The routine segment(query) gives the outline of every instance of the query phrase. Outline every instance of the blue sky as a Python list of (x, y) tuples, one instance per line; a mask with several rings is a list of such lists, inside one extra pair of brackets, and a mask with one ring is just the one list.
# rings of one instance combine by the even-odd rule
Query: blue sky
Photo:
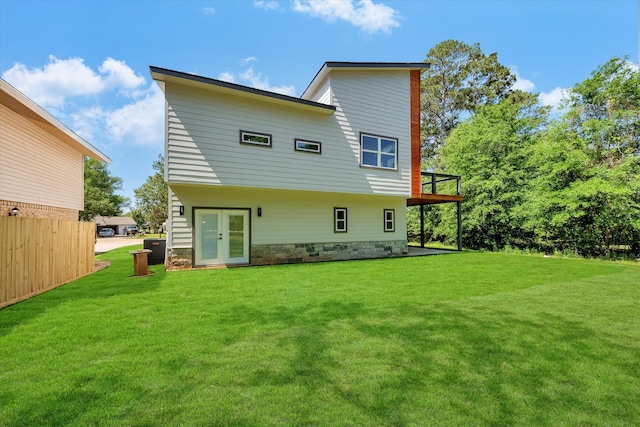
[(141, 0), (117, 1), (0, 0), (0, 75), (113, 160), (108, 170), (123, 179), (122, 194), (134, 200), (133, 189), (140, 186), (153, 171), (150, 165), (164, 149), (163, 97), (148, 73), (150, 65), (216, 78), (299, 97), (325, 61), (423, 62), (428, 50), (444, 40), (455, 39), (469, 44), (478, 43), (485, 54), (497, 52), (499, 61), (518, 75), (517, 88), (540, 94), (541, 103), (556, 105), (563, 90), (585, 80), (597, 67), (613, 57), (626, 55), (637, 65), (639, 36), (639, 0), (476, 1), (472, 0), (357, 0), (203, 1)]

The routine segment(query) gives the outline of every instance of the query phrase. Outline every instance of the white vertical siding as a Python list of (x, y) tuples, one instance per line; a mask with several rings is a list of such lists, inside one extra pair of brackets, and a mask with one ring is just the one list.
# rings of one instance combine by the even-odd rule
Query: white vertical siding
[[(175, 185), (171, 201), (171, 223), (172, 231), (169, 243), (171, 248), (192, 247), (193, 207), (230, 208), (244, 208), (251, 209), (251, 234), (252, 244), (274, 244), (373, 241), (393, 241), (406, 239), (406, 201), (405, 197), (355, 195), (298, 191), (254, 189), (205, 186), (185, 186)], [(348, 233), (334, 233), (333, 224), (333, 207), (344, 207), (348, 209)], [(384, 232), (383, 213), (384, 209), (396, 209), (396, 232)], [(178, 216), (180, 204), (185, 206), (185, 216)], [(257, 207), (262, 208), (262, 217), (257, 216)]]
[(0, 190), (0, 199), (80, 210), (84, 209), (83, 172), (83, 155), (77, 151), (53, 137), (42, 129), (5, 106), (0, 104)]
[[(255, 97), (230, 96), (217, 92), (199, 90), (166, 82), (165, 92), (168, 102), (166, 164), (169, 183), (202, 184), (236, 187), (250, 187), (362, 194), (375, 194), (405, 196), (410, 195), (410, 116), (409, 71), (344, 71), (336, 70), (329, 81), (318, 91), (319, 101), (336, 105), (336, 114), (328, 115), (257, 101)], [(398, 170), (394, 171), (359, 167), (359, 136), (360, 132), (372, 133), (397, 138), (399, 142)], [(239, 144), (239, 130), (272, 134), (272, 148)], [(294, 151), (294, 138), (307, 139), (322, 142), (322, 155)]]

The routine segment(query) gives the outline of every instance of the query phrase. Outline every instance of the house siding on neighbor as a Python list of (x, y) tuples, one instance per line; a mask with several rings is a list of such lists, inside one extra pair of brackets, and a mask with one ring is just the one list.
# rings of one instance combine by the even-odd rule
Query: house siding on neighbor
[[(83, 155), (68, 145), (60, 144), (56, 138), (5, 106), (0, 104), (0, 112), (3, 124), (0, 128), (0, 184), (0, 199), (10, 202), (19, 201), (25, 209), (27, 205), (44, 206), (53, 206), (60, 208), (57, 212), (66, 210), (71, 215), (71, 219), (77, 220), (79, 211), (83, 209)], [(29, 141), (28, 150), (25, 145), (25, 140)]]
[(78, 214), (84, 207), (84, 157), (88, 156), (106, 162), (111, 162), (109, 158), (105, 156), (4, 80), (0, 80), (0, 215), (5, 216), (16, 206), (20, 211), (18, 215), (25, 217), (78, 220)]
[[(225, 237), (233, 221), (245, 221), (235, 236), (236, 245), (244, 238), (249, 252), (228, 263), (266, 264), (396, 256), (407, 254), (405, 203), (412, 193), (412, 145), (412, 100), (418, 93), (410, 79), (422, 66), (413, 64), (399, 69), (333, 69), (328, 73), (323, 69), (302, 101), (288, 99), (217, 81), (165, 70), (152, 68), (152, 74), (164, 91), (167, 103), (166, 126), (165, 178), (169, 184), (168, 253), (167, 268), (189, 268), (194, 266), (224, 264), (201, 243), (207, 239), (221, 251), (230, 251), (232, 237)], [(361, 133), (398, 140), (395, 168), (386, 169), (361, 166)], [(270, 136), (270, 146), (239, 143), (243, 131)], [(320, 154), (295, 150), (296, 139), (320, 143)], [(345, 211), (347, 225), (344, 230), (336, 230), (336, 209)], [(393, 217), (392, 228), (385, 222), (385, 214)]]

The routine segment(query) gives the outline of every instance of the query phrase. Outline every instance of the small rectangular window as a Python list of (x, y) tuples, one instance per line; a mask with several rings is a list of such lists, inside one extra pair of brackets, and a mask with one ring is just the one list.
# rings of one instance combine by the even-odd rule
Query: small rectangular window
[(397, 170), (397, 147), (398, 143), (397, 139), (372, 135), (361, 133), (360, 136), (360, 164), (363, 166)]
[(338, 233), (339, 232), (347, 232), (347, 208), (334, 208), (334, 232)]
[(395, 210), (391, 209), (385, 209), (384, 212), (384, 231), (387, 232), (394, 232), (395, 230)]
[(295, 139), (295, 150), (320, 154), (321, 152), (321, 143), (319, 142), (303, 140), (299, 139)]
[(258, 133), (240, 130), (240, 144), (249, 144), (262, 146), (271, 147), (271, 140), (272, 136), (269, 134)]

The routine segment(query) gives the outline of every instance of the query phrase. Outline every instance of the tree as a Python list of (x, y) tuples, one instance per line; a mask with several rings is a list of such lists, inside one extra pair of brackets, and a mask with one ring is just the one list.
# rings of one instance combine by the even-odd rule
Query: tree
[(496, 52), (489, 55), (483, 54), (479, 44), (470, 45), (454, 40), (448, 40), (438, 44), (428, 52), (425, 61), (430, 63), (430, 67), (423, 75), (421, 83), (422, 117), (422, 157), (433, 168), (438, 167), (436, 158), (446, 139), (454, 128), (467, 116), (485, 105), (494, 104), (509, 94), (515, 79), (507, 67), (499, 64)]
[(166, 220), (168, 216), (168, 188), (167, 184), (164, 180), (164, 159), (162, 155), (159, 155), (157, 160), (153, 162), (153, 169), (156, 171), (154, 175), (149, 176), (144, 184), (134, 190), (136, 201), (136, 208), (134, 214), (134, 218), (143, 218), (145, 222), (155, 229), (159, 229)]
[(115, 193), (122, 188), (122, 178), (111, 176), (105, 163), (90, 158), (86, 158), (84, 164), (84, 210), (80, 212), (80, 219), (86, 221), (91, 221), (96, 215), (111, 216), (121, 215), (122, 209), (128, 202), (127, 198)]
[(566, 104), (568, 111), (545, 132), (539, 143), (533, 147), (529, 162), (537, 168), (536, 178), (532, 180), (526, 209), (531, 213), (527, 224), (538, 237), (541, 244), (553, 249), (569, 251), (588, 256), (610, 256), (613, 245), (629, 245), (632, 253), (640, 253), (640, 152), (638, 143), (640, 139), (640, 72), (624, 58), (614, 58), (593, 72), (591, 77), (574, 87)]
[[(540, 128), (547, 120), (548, 108), (537, 106), (537, 96), (517, 91), (497, 104), (489, 104), (477, 109), (476, 113), (456, 128), (451, 134), (442, 150), (442, 161), (447, 170), (465, 177), (463, 186), (465, 199), (461, 206), (464, 219), (463, 238), (466, 247), (477, 249), (501, 249), (507, 246), (527, 247), (532, 236), (522, 227), (527, 214), (519, 209), (526, 196), (525, 189), (532, 175), (532, 168), (528, 167), (527, 156), (530, 146), (535, 143)], [(443, 209), (443, 235), (454, 236), (453, 232), (456, 222), (453, 210), (448, 207)]]

